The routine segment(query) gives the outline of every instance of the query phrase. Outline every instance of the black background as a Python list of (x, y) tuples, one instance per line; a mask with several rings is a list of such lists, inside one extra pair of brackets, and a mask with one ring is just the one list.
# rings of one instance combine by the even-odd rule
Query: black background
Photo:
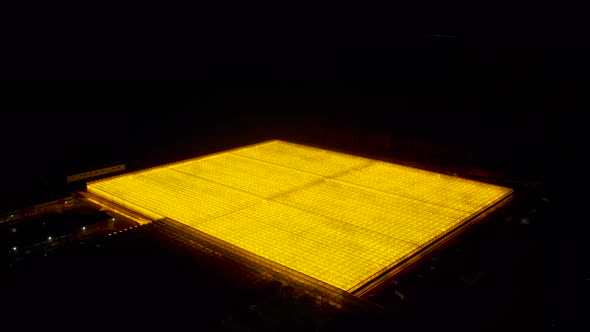
[(205, 10), (190, 19), (172, 20), (134, 14), (140, 23), (128, 21), (123, 14), (112, 27), (111, 22), (78, 15), (74, 22), (35, 26), (13, 25), (3, 75), (14, 80), (4, 82), (1, 95), (1, 134), (3, 200), (15, 203), (61, 182), (67, 175), (116, 162), (155, 164), (196, 156), (265, 139), (287, 137), (315, 143), (307, 129), (318, 126), (344, 137), (352, 130), (390, 135), (396, 147), (387, 151), (387, 156), (414, 159), (418, 161), (492, 169), (511, 177), (541, 181), (555, 198), (559, 213), (550, 226), (549, 248), (565, 269), (546, 289), (567, 288), (551, 301), (567, 301), (567, 292), (580, 292), (584, 283), (567, 282), (586, 272), (584, 261), (571, 254), (584, 252), (581, 237), (583, 196), (577, 195), (583, 179), (586, 136), (585, 110), (588, 73), (582, 30), (574, 26), (554, 28), (551, 22), (576, 22), (575, 18), (536, 22), (534, 10), (526, 13), (511, 11), (513, 18), (498, 21), (468, 15), (468, 20), (456, 20), (446, 14), (461, 12), (449, 9), (441, 13), (419, 15), (419, 20), (403, 19), (403, 12), (374, 9), (366, 14), (350, 10), (345, 13), (311, 11), (312, 21), (287, 10), (263, 20), (237, 13), (226, 13), (224, 21), (198, 19), (208, 16)]

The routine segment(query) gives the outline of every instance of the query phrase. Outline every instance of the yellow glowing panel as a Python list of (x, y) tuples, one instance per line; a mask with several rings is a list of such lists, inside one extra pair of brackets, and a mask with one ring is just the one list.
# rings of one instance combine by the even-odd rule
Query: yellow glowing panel
[(87, 191), (155, 219), (168, 217), (250, 252), (346, 291), (353, 291), (381, 272), (420, 250), (438, 238), (511, 194), (511, 189), (412, 168), (280, 141), (272, 141), (89, 183)]

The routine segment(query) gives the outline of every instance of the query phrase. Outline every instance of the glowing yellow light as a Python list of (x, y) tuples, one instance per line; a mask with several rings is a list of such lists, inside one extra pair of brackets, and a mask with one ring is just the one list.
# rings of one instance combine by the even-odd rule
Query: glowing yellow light
[(88, 184), (88, 191), (153, 219), (170, 218), (255, 254), (346, 291), (354, 290), (382, 271), (421, 249), (433, 240), (510, 195), (511, 189), (384, 162), (278, 141), (271, 141), (255, 145), (97, 181)]

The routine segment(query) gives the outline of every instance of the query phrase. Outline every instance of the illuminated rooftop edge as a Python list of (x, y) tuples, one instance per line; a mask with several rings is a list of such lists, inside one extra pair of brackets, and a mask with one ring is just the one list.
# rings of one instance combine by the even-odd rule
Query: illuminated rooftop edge
[(394, 164), (276, 140), (95, 181), (88, 184), (89, 192), (153, 219), (169, 218), (252, 253), (348, 292), (354, 291), (385, 270), (417, 252), (438, 238), (501, 201), (512, 193), (512, 189)]

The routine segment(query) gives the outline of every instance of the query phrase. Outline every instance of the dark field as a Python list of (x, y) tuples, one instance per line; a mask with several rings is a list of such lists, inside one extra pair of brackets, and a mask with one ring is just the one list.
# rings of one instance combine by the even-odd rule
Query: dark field
[[(522, 52), (520, 58), (507, 56), (488, 66), (468, 57), (446, 65), (463, 71), (425, 72), (416, 79), (382, 80), (242, 81), (67, 83), (17, 82), (4, 88), (3, 106), (10, 116), (2, 117), (2, 211), (23, 207), (70, 190), (65, 184), (65, 176), (124, 162), (130, 171), (275, 138), (437, 170), (514, 187), (520, 198), (509, 214), (475, 229), (456, 244), (370, 299), (386, 307), (386, 313), (336, 313), (306, 304), (305, 299), (290, 302), (276, 285), (250, 285), (233, 276), (231, 267), (219, 267), (162, 238), (160, 234), (140, 227), (114, 239), (100, 239), (20, 263), (16, 268), (2, 270), (3, 325), (23, 329), (37, 327), (55, 330), (105, 329), (228, 330), (234, 325), (261, 330), (315, 330), (380, 330), (401, 325), (404, 329), (472, 331), (574, 329), (583, 326), (582, 308), (574, 305), (574, 299), (583, 298), (588, 282), (587, 264), (580, 258), (583, 224), (577, 213), (581, 206), (568, 197), (583, 169), (576, 161), (584, 150), (582, 124), (571, 99), (562, 98), (557, 89), (544, 92), (536, 62), (527, 60), (532, 53)], [(510, 65), (519, 61), (529, 65), (527, 72)], [(253, 303), (260, 309), (256, 312), (249, 309)]]

